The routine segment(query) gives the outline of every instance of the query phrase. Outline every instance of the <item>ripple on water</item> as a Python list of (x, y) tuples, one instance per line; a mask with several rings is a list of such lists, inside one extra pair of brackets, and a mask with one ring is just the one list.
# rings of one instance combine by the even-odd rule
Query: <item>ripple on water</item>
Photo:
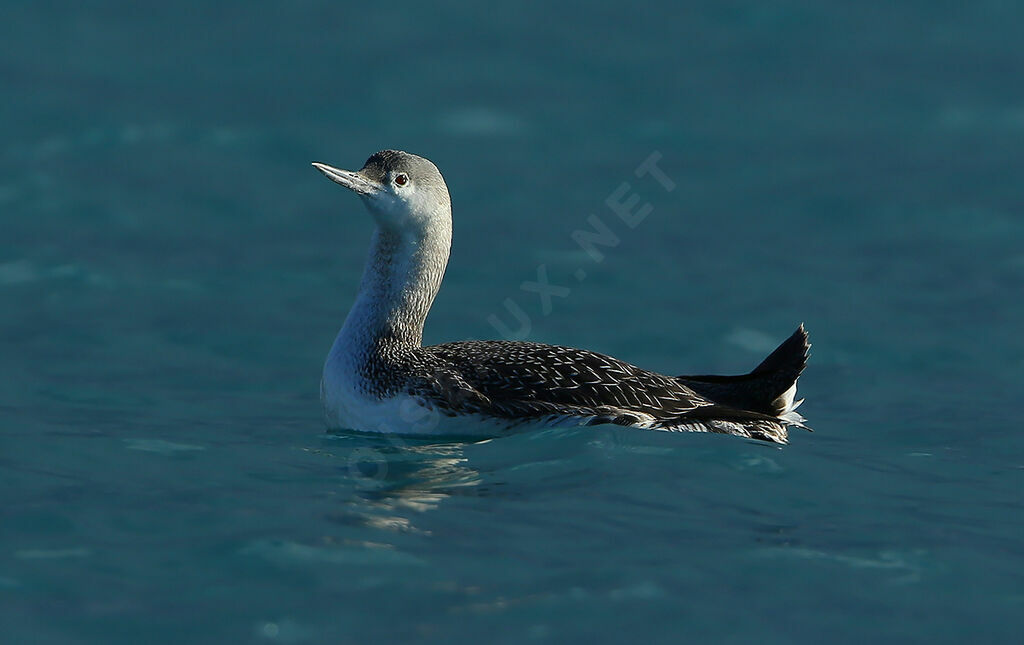
[(206, 450), (205, 447), (196, 445), (176, 443), (160, 439), (138, 438), (123, 439), (127, 449), (156, 453), (164, 455), (173, 455), (183, 453)]
[(316, 546), (288, 540), (268, 539), (258, 539), (250, 542), (241, 548), (240, 555), (254, 556), (280, 566), (326, 564), (349, 565), (366, 565), (370, 566), (387, 565), (399, 566), (424, 565), (423, 561), (411, 555), (393, 549), (390, 545), (364, 542), (326, 546)]

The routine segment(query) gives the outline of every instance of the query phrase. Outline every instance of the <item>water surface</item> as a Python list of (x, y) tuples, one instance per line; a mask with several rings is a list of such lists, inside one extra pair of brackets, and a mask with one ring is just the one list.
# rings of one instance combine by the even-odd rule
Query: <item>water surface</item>
[[(1024, 626), (1024, 436), (1018, 414), (1024, 315), (1024, 94), (1019, 29), (1024, 12), (1011, 2), (978, 2), (965, 9), (925, 3), (714, 2), (565, 5), (360, 4), (306, 3), (5, 3), (0, 61), (0, 450), (0, 624), (11, 643), (681, 642), (1012, 642)], [(354, 295), (372, 224), (358, 201), (308, 167), (314, 159), (349, 168), (386, 146), (433, 158), (446, 175), (456, 207), (453, 258), (426, 332), (427, 342), (499, 337), (490, 316), (511, 324), (506, 298), (528, 313), (530, 339), (586, 347), (669, 373), (747, 371), (803, 320), (812, 334), (813, 355), (800, 389), (814, 434), (796, 432), (785, 449), (721, 436), (674, 435), (606, 427), (533, 433), (481, 443), (411, 441), (324, 432), (317, 399), (321, 363)], [(572, 241), (593, 214), (614, 230), (619, 240), (596, 261)], [(636, 195), (651, 213), (634, 228), (616, 218), (606, 203), (611, 195)], [(521, 287), (540, 267), (570, 294), (544, 303)], [(672, 188), (634, 170), (655, 152)]]

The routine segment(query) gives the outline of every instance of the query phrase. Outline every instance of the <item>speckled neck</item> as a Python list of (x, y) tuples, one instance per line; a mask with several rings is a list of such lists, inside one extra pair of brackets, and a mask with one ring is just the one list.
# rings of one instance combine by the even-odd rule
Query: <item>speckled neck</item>
[(438, 225), (425, 232), (414, 234), (404, 231), (391, 231), (378, 226), (375, 230), (356, 301), (346, 319), (338, 338), (351, 350), (384, 344), (408, 347), (421, 347), (424, 322), (442, 281), (449, 256), (451, 239), (450, 214), (446, 221), (448, 226)]

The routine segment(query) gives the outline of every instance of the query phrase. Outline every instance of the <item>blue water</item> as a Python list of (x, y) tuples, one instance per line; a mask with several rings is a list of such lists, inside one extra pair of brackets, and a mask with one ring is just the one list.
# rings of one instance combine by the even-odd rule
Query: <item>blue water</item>
[[(1024, 353), (1024, 50), (1018, 45), (1024, 6), (1010, 2), (660, 2), (632, 7), (611, 4), (250, 2), (4, 2), (0, 36), (0, 637), (3, 643), (224, 643), (1015, 642), (1024, 627), (1024, 434), (1019, 414)], [(668, 373), (747, 371), (803, 320), (815, 346), (800, 388), (813, 434), (795, 431), (785, 449), (725, 436), (675, 435), (607, 427), (532, 433), (480, 443), (404, 441), (325, 433), (317, 400), (321, 363), (354, 295), (372, 225), (359, 202), (308, 166), (313, 159), (351, 168), (386, 146), (431, 157), (447, 176), (456, 209), (453, 260), (426, 330), (427, 342), (500, 337), (490, 316), (511, 327), (506, 298), (527, 313), (531, 340), (587, 347)], [(619, 239), (595, 260), (572, 241), (594, 215)], [(538, 267), (571, 292), (543, 301), (520, 284), (536, 280)], [(608, 208), (612, 194), (650, 210), (632, 229)], [(671, 186), (634, 172), (653, 153)]]

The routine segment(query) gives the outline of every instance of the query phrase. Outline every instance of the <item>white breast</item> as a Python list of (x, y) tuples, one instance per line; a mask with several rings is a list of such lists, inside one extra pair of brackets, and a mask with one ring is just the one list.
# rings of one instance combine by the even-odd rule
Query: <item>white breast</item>
[(365, 432), (416, 435), (459, 435), (464, 436), (481, 435), (494, 436), (498, 430), (494, 423), (472, 414), (473, 418), (449, 417), (423, 397), (402, 393), (380, 399), (371, 393), (377, 389), (362, 381), (358, 370), (352, 363), (358, 359), (346, 352), (336, 343), (325, 365), (321, 385), (321, 396), (328, 428), (347, 429)]
[(424, 398), (403, 393), (381, 399), (363, 394), (356, 389), (335, 379), (325, 370), (321, 391), (327, 424), (330, 429), (349, 429), (358, 431), (391, 434), (434, 436), (491, 437), (507, 433), (509, 429), (507, 421), (475, 414), (452, 416), (446, 415)]

